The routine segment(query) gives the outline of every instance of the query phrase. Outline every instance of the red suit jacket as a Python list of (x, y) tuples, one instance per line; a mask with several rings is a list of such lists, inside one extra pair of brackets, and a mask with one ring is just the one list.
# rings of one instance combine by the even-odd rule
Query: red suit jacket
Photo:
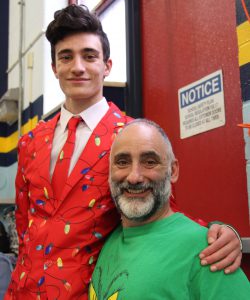
[(22, 137), (19, 142), (19, 155), (18, 170), (16, 180), (16, 221), (20, 245), (17, 265), (13, 273), (11, 282), (5, 299), (37, 300), (50, 299), (66, 300), (87, 299), (88, 285), (100, 250), (107, 236), (118, 224), (119, 218), (111, 198), (108, 184), (109, 154), (112, 141), (117, 133), (131, 118), (125, 116), (114, 104), (110, 103), (110, 108), (93, 132), (75, 167), (70, 175), (66, 184), (62, 189), (62, 201), (58, 202), (54, 198), (49, 174), (51, 151), (54, 132), (60, 113), (48, 122), (40, 122), (36, 128), (28, 134)]
[(51, 151), (54, 131), (60, 114), (56, 115), (51, 121), (39, 123), (35, 129), (20, 139), (19, 144), (19, 155), (18, 170), (16, 180), (16, 221), (20, 245), (18, 263), (13, 273), (11, 282), (5, 299), (19, 299), (23, 300), (36, 299), (87, 299), (88, 284), (100, 250), (108, 234), (115, 228), (119, 221), (118, 215), (111, 199), (108, 184), (108, 171), (110, 147), (117, 132), (131, 119), (125, 116), (112, 102), (108, 111), (95, 129), (62, 191), (62, 200), (59, 204), (54, 198), (49, 174)]

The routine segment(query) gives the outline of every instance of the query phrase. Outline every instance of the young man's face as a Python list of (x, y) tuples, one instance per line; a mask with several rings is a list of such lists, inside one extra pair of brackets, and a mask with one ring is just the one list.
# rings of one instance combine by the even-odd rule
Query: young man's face
[(66, 97), (66, 108), (71, 110), (71, 107), (81, 107), (81, 109), (85, 109), (99, 101), (102, 97), (103, 93), (103, 83), (104, 77), (109, 75), (112, 64), (111, 59), (104, 63), (103, 56), (103, 51), (100, 39), (97, 35), (89, 33), (77, 33), (66, 37), (55, 45), (55, 65), (52, 66), (55, 75), (59, 80), (60, 86)]

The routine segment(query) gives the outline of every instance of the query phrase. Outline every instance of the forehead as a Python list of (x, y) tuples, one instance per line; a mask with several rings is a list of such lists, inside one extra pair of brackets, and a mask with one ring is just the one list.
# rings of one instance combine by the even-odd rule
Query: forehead
[(81, 51), (85, 49), (92, 49), (96, 50), (101, 53), (102, 53), (102, 45), (99, 36), (95, 34), (91, 33), (86, 33), (82, 32), (80, 33), (76, 33), (65, 37), (61, 40), (56, 43), (55, 47), (56, 53), (57, 53), (63, 50), (67, 49), (71, 51)]
[(160, 156), (166, 158), (167, 146), (162, 136), (156, 128), (142, 124), (136, 123), (131, 125), (130, 125), (123, 130), (116, 138), (112, 147), (111, 152), (111, 158), (112, 158), (119, 154), (124, 153), (129, 154), (132, 156), (139, 156), (147, 152), (156, 152)]

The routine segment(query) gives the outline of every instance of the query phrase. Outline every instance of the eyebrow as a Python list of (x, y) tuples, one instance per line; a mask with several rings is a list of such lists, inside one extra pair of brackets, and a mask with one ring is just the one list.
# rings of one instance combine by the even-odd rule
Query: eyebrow
[[(86, 53), (94, 53), (98, 55), (101, 53), (97, 50), (92, 48), (83, 48), (81, 51), (81, 52)], [(65, 48), (67, 49), (63, 49), (58, 52), (57, 55), (60, 55), (68, 53), (72, 53), (73, 51), (72, 49), (68, 48), (69, 49)]]
[(61, 50), (56, 54), (59, 55), (71, 52), (73, 51), (70, 49), (63, 49)]
[(151, 157), (152, 157), (158, 160), (159, 161), (161, 161), (161, 157), (160, 156), (157, 152), (153, 151), (146, 151), (148, 152), (143, 152), (140, 156), (141, 159), (145, 159)]
[(114, 157), (114, 161), (117, 161), (119, 159), (126, 159), (131, 158), (131, 155), (129, 153), (125, 152), (123, 152), (116, 154)]
[[(157, 152), (153, 151), (146, 151), (148, 152), (144, 152), (140, 154), (140, 159), (148, 159), (146, 158), (152, 157), (158, 160), (159, 161), (161, 161), (161, 157), (160, 156)], [(116, 154), (114, 157), (114, 159), (115, 161), (119, 159), (126, 159), (131, 158), (131, 154), (128, 152), (123, 152)]]
[(97, 50), (93, 48), (85, 48), (81, 51), (84, 52), (91, 52), (95, 53), (99, 55), (100, 52)]

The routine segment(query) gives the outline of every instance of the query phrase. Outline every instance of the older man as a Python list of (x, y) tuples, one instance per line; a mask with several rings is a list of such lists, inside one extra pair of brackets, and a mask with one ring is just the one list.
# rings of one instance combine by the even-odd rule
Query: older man
[(164, 131), (157, 125), (151, 121), (140, 119), (128, 124), (125, 128), (117, 137), (111, 149), (110, 164), (110, 184), (112, 196), (118, 210), (121, 214), (122, 225), (109, 237), (102, 251), (95, 269), (89, 292), (89, 300), (118, 299), (144, 300), (163, 299), (206, 299), (228, 299), (241, 300), (250, 299), (250, 285), (244, 273), (240, 270), (230, 275), (226, 275), (221, 271), (213, 274), (208, 267), (200, 266), (199, 255), (200, 251), (206, 246), (206, 235), (207, 229), (195, 223), (180, 213), (174, 213), (169, 204), (169, 200), (171, 193), (171, 183), (177, 182), (179, 171), (179, 165), (173, 153), (171, 145)]

